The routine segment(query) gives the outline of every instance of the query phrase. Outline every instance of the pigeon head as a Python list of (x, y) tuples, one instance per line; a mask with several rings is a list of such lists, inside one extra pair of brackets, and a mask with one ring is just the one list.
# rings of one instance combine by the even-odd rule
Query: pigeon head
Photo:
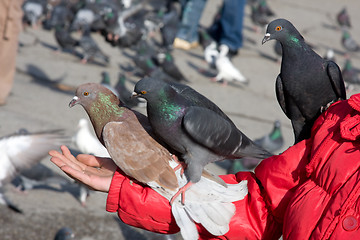
[[(106, 87), (96, 83), (87, 83), (79, 86), (76, 91), (75, 95), (69, 104), (69, 107), (72, 107), (78, 104), (82, 105), (85, 109), (93, 104), (94, 102), (99, 101), (109, 101), (118, 105), (120, 104), (119, 100), (114, 93), (113, 93), (107, 88)], [(106, 99), (102, 99), (105, 98), (102, 96), (106, 96)]]
[(164, 88), (169, 85), (161, 80), (149, 77), (145, 77), (137, 82), (134, 88), (134, 92), (132, 93), (132, 97), (140, 97), (144, 98), (149, 101), (150, 100), (157, 97), (157, 96), (161, 95), (162, 92), (164, 92)]
[(266, 33), (262, 41), (262, 45), (263, 44), (268, 41), (274, 39), (279, 41), (283, 44), (288, 42), (292, 42), (297, 43), (301, 40), (303, 40), (303, 38), (301, 35), (293, 25), (292, 23), (285, 19), (276, 19), (269, 23), (267, 27)]

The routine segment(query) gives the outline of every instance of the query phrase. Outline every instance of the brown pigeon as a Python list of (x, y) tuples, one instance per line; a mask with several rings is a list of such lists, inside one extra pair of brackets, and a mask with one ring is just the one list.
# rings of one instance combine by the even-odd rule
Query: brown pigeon
[[(143, 121), (142, 125), (133, 111), (123, 106), (119, 99), (108, 89), (100, 84), (88, 83), (79, 86), (74, 97), (68, 106), (72, 107), (77, 104), (82, 105), (89, 116), (97, 136), (107, 149), (111, 157), (118, 167), (129, 176), (142, 183), (146, 184), (170, 201), (180, 188), (186, 184), (187, 180), (181, 169), (177, 169), (178, 164), (172, 157), (169, 151), (155, 140), (145, 129), (143, 125), (149, 124)], [(229, 223), (235, 212), (235, 206), (231, 203), (242, 199), (247, 195), (247, 180), (237, 184), (230, 184), (223, 186), (211, 180), (212, 179), (204, 174), (200, 181), (192, 186), (187, 192), (186, 202), (176, 199), (172, 203), (171, 207), (173, 215), (180, 229), (184, 239), (198, 239), (198, 234), (195, 222), (200, 223), (213, 235), (224, 235), (229, 229)], [(147, 117), (142, 115), (143, 119)]]

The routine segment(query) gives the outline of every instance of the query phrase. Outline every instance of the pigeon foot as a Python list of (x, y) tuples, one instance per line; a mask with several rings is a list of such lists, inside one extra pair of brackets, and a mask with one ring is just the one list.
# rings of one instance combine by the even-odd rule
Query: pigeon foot
[(185, 205), (185, 191), (189, 189), (192, 185), (194, 183), (189, 182), (186, 184), (178, 190), (178, 192), (172, 197), (170, 201), (170, 205), (174, 204), (173, 203), (180, 194), (181, 194), (181, 201), (182, 205)]

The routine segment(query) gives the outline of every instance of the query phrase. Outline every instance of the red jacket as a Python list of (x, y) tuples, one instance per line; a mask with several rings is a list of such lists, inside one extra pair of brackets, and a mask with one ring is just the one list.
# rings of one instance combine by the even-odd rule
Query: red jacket
[[(300, 142), (279, 155), (263, 160), (255, 170), (255, 174), (248, 172), (240, 172), (235, 175), (226, 175), (221, 177), (228, 183), (234, 183), (247, 179), (249, 194), (242, 200), (234, 203), (236, 207), (236, 212), (230, 223), (230, 230), (225, 236), (215, 237), (198, 225), (200, 239), (278, 239), (282, 234), (284, 239), (360, 239), (360, 139), (360, 94), (352, 96), (349, 100), (338, 102), (332, 105), (314, 124), (311, 138)], [(114, 174), (107, 200), (107, 211), (118, 212), (119, 217), (127, 224), (153, 231), (163, 233), (174, 233), (180, 231), (171, 215), (169, 202), (151, 189), (134, 183), (119, 171)]]

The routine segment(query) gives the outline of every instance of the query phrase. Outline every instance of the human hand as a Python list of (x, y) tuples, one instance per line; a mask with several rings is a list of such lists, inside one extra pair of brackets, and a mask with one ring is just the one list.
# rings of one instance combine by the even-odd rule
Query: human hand
[(117, 168), (116, 164), (109, 158), (103, 158), (85, 154), (79, 154), (76, 158), (70, 153), (69, 149), (65, 146), (61, 146), (62, 153), (55, 150), (49, 151), (49, 155), (53, 158), (49, 159), (56, 165), (65, 173), (72, 178), (76, 180), (81, 182), (89, 187), (94, 190), (105, 192), (109, 192), (110, 185), (113, 175)]

